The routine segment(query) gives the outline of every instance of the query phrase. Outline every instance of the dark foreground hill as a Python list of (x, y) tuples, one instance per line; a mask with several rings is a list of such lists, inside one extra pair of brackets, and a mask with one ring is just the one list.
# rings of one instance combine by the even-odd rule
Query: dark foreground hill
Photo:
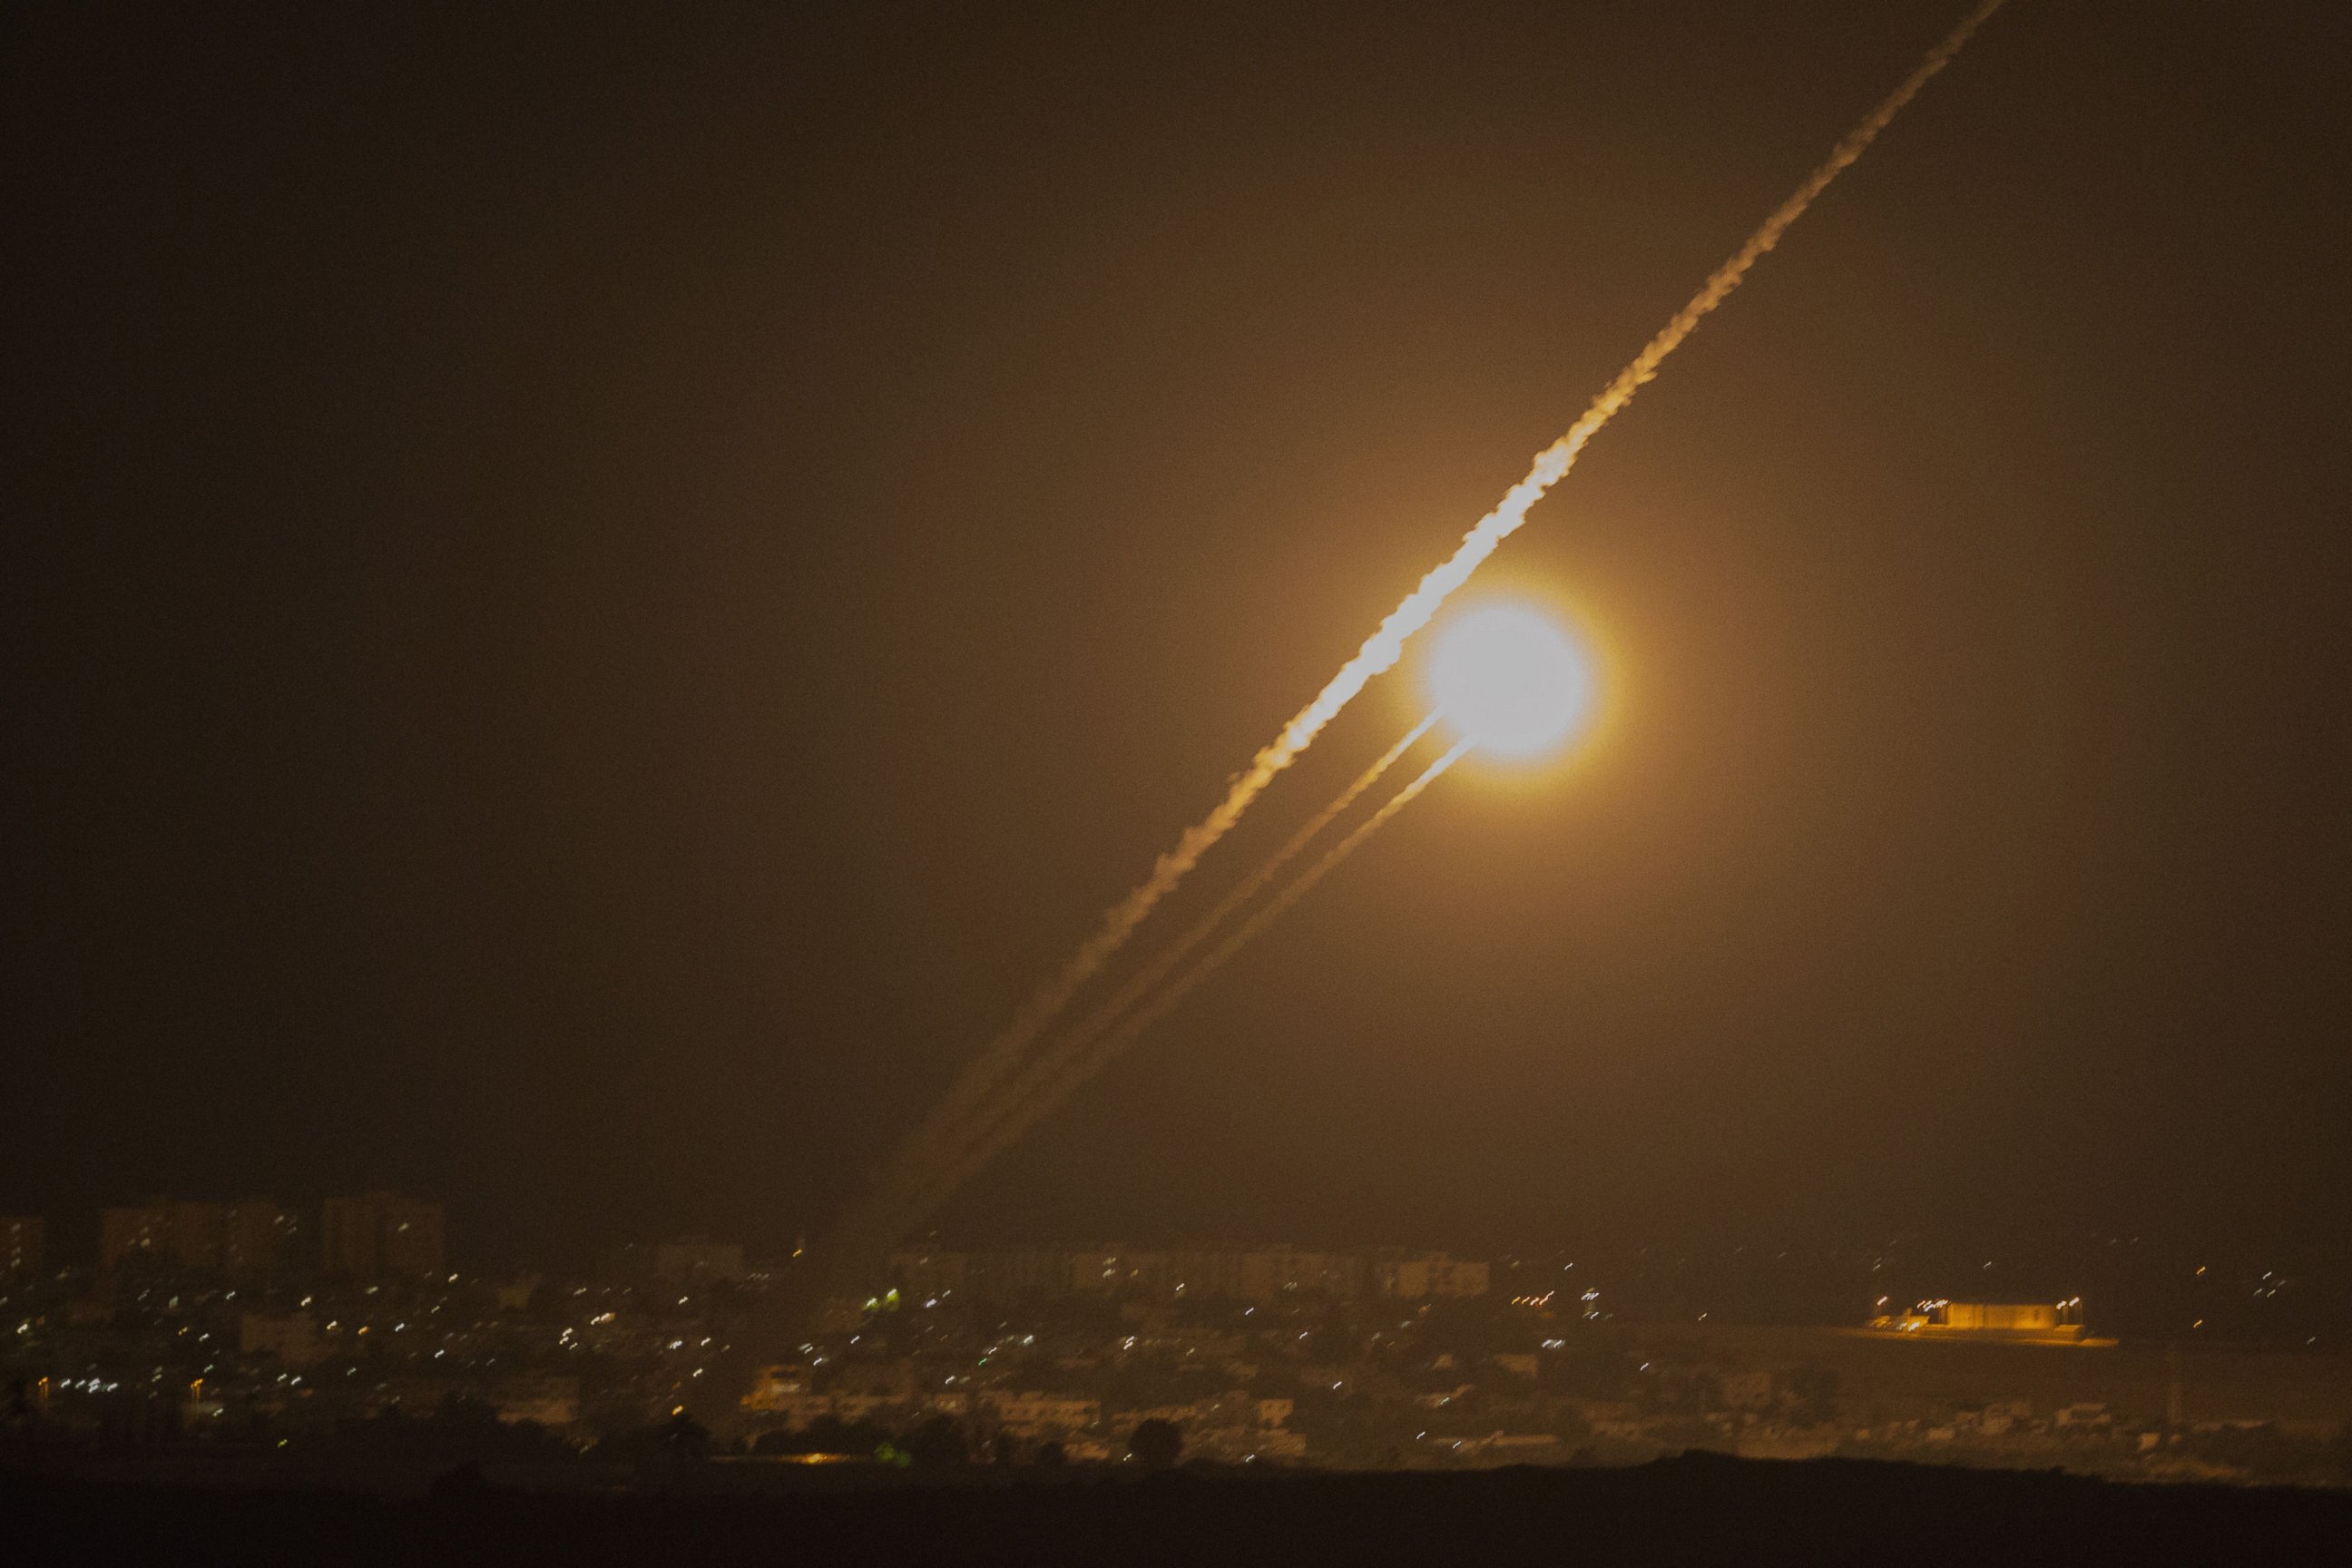
[(444, 1485), (432, 1497), (405, 1499), (317, 1491), (205, 1489), (0, 1471), (0, 1555), (13, 1561), (594, 1563), (754, 1563), (889, 1565), (963, 1563), (1126, 1564), (1389, 1564), (1868, 1563), (1913, 1568), (1922, 1564), (2352, 1563), (2352, 1492), (2116, 1485), (2077, 1477), (1838, 1461), (1769, 1464), (1695, 1455), (1626, 1469), (1517, 1469), (1477, 1473), (1117, 1477), (1049, 1484), (934, 1484), (765, 1496), (555, 1493)]

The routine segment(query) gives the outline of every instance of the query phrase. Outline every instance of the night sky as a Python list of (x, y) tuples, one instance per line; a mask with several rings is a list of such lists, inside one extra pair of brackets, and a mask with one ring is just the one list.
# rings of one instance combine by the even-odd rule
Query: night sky
[[(634, 23), (478, 7), (55, 8), (10, 24), (5, 60), (8, 1041), (0, 1104), (0, 1205), (69, 1230), (102, 1202), (397, 1187), (447, 1200), (457, 1257), (550, 1256), (687, 1228), (774, 1246), (824, 1228), (970, 1054), (1755, 224), (1958, 16), (1948, 3), (1679, 4), (646, 11)], [(973, 1240), (1192, 1237), (1484, 1247), (1581, 1236), (1981, 1234), (2128, 1225), (2207, 1237), (2338, 1237), (2352, 1204), (2352, 532), (2347, 529), (2352, 194), (2340, 89), (2352, 32), (2332, 6), (2012, 1), (1595, 444), (1488, 574), (1571, 603), (1607, 657), (1608, 722), (1572, 768), (1447, 780), (941, 1217)], [(1189, 914), (1331, 795), (1412, 718), (1409, 679), (1370, 689), (1185, 890)]]

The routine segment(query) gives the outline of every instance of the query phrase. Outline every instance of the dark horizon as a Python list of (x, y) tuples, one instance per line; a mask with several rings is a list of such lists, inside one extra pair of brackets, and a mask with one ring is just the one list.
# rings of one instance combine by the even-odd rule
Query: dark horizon
[[(911, 5), (576, 18), (53, 13), (17, 26), (8, 56), (10, 489), (22, 542), (10, 579), (13, 1033), (0, 1211), (47, 1214), (60, 1242), (109, 1203), (399, 1188), (446, 1202), (454, 1252), (523, 1260), (691, 1229), (773, 1249), (837, 1216), (964, 1060), (1731, 247), (1956, 18), (1956, 5), (1807, 2), (1764, 16), (1692, 6), (1265, 12), (941, 14)], [(1451, 778), (940, 1216), (970, 1237), (1278, 1237), (1501, 1248), (1516, 1238), (2149, 1236), (2340, 1258), (2352, 1196), (2352, 862), (2347, 478), (2345, 21), (2290, 4), (2209, 11), (2014, 0), (1708, 323), (1479, 578), (1563, 599), (1607, 652), (1608, 725), (1577, 763), (1518, 783)], [(1348, 713), (1168, 911), (1174, 931), (1410, 722), (1412, 659)]]

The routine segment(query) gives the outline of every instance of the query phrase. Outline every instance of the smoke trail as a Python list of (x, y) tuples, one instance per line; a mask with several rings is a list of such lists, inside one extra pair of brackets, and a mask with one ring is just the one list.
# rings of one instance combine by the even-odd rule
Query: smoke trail
[(1027, 1097), (1108, 1032), (1120, 1018), (1168, 979), (1179, 963), (1270, 882), (1334, 821), (1343, 815), (1435, 725), (1441, 715), (1434, 711), (1423, 718), (1187, 931), (1160, 952), (1112, 996), (1032, 1060), (971, 1117), (951, 1141), (946, 1139), (903, 1163), (850, 1232), (867, 1246), (885, 1245), (894, 1237), (894, 1212)]
[(1107, 912), (1097, 930), (969, 1066), (946, 1098), (902, 1147), (910, 1155), (932, 1144), (969, 1114), (1165, 897), (1235, 824), (1255, 800), (1371, 679), (1397, 663), (1406, 640), (1428, 625), (1443, 605), (1524, 521), (1530, 507), (1567, 473), (1588, 441), (1652, 379), (1664, 362), (1728, 295), (1840, 173), (1855, 162), (1899, 111), (1948, 63), (2004, 0), (1982, 0), (1829, 155), (1603, 390), (1566, 434), (1538, 455), (1529, 472), (1464, 539), (1450, 559), (1426, 575), (1324, 688), (1234, 780), (1224, 799), (1156, 861), (1150, 876)]
[(896, 1219), (899, 1232), (912, 1227), (1041, 1120), (1049, 1115), (1280, 917), (1469, 751), (1471, 742), (1459, 742), (1398, 792), (1217, 945), (1101, 1039), (1078, 1062), (1013, 1103), (1012, 1113), (989, 1131), (961, 1159), (931, 1184)]

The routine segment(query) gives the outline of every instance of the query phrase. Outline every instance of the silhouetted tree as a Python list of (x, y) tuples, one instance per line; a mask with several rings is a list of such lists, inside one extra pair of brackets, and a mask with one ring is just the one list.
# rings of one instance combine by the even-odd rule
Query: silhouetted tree
[(677, 1457), (699, 1460), (708, 1457), (710, 1445), (709, 1431), (681, 1410), (663, 1428), (663, 1435), (669, 1448)]
[(428, 1495), (441, 1502), (477, 1500), (488, 1495), (491, 1489), (478, 1461), (469, 1458), (434, 1478), (428, 1488)]
[(751, 1443), (750, 1451), (758, 1455), (814, 1453), (856, 1455), (871, 1454), (891, 1439), (889, 1432), (870, 1421), (846, 1422), (833, 1415), (823, 1415), (814, 1418), (799, 1429), (780, 1428), (760, 1434)]
[(711, 1436), (707, 1429), (681, 1411), (666, 1422), (607, 1434), (597, 1442), (592, 1456), (600, 1459), (641, 1462), (652, 1460), (701, 1460), (709, 1456)]
[(364, 1419), (344, 1423), (328, 1443), (331, 1448), (351, 1456), (406, 1460), (423, 1459), (451, 1466), (469, 1460), (567, 1460), (576, 1456), (570, 1445), (538, 1423), (502, 1421), (495, 1405), (453, 1393), (426, 1417), (415, 1418), (394, 1406)]
[(928, 1419), (905, 1435), (902, 1445), (916, 1465), (928, 1468), (964, 1464), (969, 1458), (969, 1447), (963, 1426), (952, 1416), (941, 1415)]
[(1040, 1468), (1062, 1468), (1066, 1462), (1066, 1455), (1063, 1443), (1055, 1439), (1047, 1439), (1040, 1444), (1033, 1453), (1032, 1464)]
[(480, 1436), (495, 1432), (500, 1425), (498, 1407), (484, 1401), (453, 1391), (445, 1396), (427, 1419), (427, 1424), (446, 1435)]
[(809, 1453), (845, 1453), (853, 1451), (851, 1431), (848, 1424), (836, 1415), (827, 1414), (813, 1418), (798, 1435), (799, 1441), (792, 1451)]
[(1184, 1441), (1181, 1428), (1172, 1422), (1158, 1418), (1148, 1418), (1138, 1425), (1129, 1439), (1129, 1452), (1138, 1462), (1154, 1469), (1163, 1469), (1175, 1466), (1181, 1455)]

